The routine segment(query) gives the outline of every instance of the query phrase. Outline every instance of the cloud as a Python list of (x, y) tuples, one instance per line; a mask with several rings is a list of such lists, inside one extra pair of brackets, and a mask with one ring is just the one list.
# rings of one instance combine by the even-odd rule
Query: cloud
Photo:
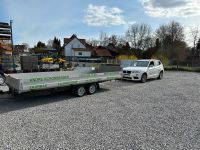
[(183, 1), (179, 0), (152, 0), (152, 4), (157, 7), (166, 8), (176, 7), (185, 5), (186, 3), (187, 5), (187, 2), (182, 0)]
[(123, 10), (120, 9), (116, 7), (110, 8), (106, 6), (98, 6), (90, 4), (87, 9), (86, 14), (84, 18), (84, 21), (87, 25), (92, 26), (114, 26), (126, 24), (126, 22), (122, 16)]
[(199, 0), (139, 0), (144, 8), (146, 13), (151, 16), (154, 17), (186, 17), (199, 16), (200, 14), (200, 7)]

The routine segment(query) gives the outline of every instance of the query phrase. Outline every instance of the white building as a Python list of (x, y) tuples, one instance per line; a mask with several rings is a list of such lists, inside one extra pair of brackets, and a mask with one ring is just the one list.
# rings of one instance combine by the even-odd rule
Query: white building
[(87, 58), (91, 57), (92, 50), (91, 49), (87, 47), (87, 44), (85, 39), (78, 39), (76, 35), (73, 35), (69, 38), (64, 38), (64, 55), (68, 60), (72, 60), (78, 58), (83, 58), (83, 57)]

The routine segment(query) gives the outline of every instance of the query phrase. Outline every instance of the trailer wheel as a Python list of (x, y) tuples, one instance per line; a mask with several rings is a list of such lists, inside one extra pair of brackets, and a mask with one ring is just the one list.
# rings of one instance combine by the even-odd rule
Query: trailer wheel
[(4, 85), (6, 78), (3, 72), (0, 72), (0, 85)]
[(75, 93), (76, 95), (80, 97), (84, 96), (86, 92), (86, 90), (84, 86), (78, 86), (77, 88), (76, 86)]
[(88, 94), (94, 94), (97, 90), (97, 85), (95, 84), (89, 84), (87, 90)]

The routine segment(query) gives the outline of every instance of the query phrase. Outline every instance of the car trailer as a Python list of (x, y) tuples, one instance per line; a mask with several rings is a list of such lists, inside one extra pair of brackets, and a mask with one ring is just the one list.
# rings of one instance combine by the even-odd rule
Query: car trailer
[(120, 79), (121, 77), (119, 72), (111, 72), (95, 73), (93, 69), (92, 69), (88, 71), (82, 71), (76, 70), (72, 71), (68, 71), (46, 72), (27, 73), (5, 74), (1, 73), (1, 84), (6, 84), (9, 88), (9, 92), (13, 93), (14, 94), (18, 94), (25, 93), (33, 91), (39, 91), (53, 89), (71, 89), (76, 95), (80, 97), (85, 95), (86, 93), (90, 94), (94, 94), (97, 90), (99, 87), (99, 83), (105, 82), (108, 81)]

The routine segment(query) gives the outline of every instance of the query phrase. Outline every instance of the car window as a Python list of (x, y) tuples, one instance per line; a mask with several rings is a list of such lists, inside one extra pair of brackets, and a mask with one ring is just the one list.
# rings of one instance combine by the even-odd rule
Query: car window
[(131, 66), (136, 67), (147, 67), (149, 63), (149, 61), (134, 61), (131, 65)]
[(160, 65), (160, 61), (155, 61), (155, 66), (159, 66)]
[(149, 65), (150, 66), (155, 66), (154, 63), (154, 61), (151, 61)]

